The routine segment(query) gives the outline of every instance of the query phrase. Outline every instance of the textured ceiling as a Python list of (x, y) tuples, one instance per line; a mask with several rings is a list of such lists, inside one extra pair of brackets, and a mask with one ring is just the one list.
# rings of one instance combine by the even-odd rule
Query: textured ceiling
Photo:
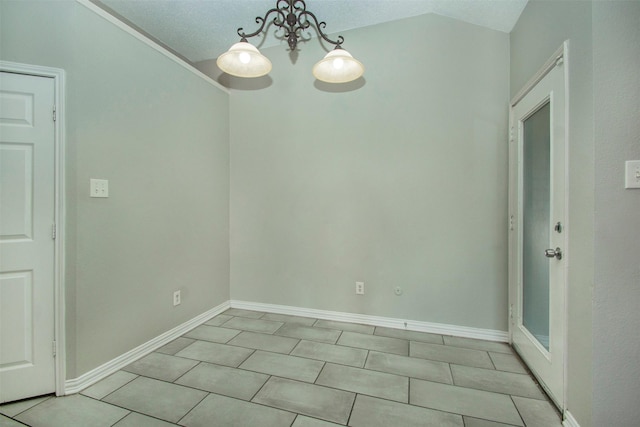
[[(119, 16), (190, 61), (195, 62), (215, 58), (228, 49), (231, 44), (240, 41), (235, 31), (241, 26), (248, 32), (254, 31), (258, 26), (255, 22), (255, 16), (262, 16), (276, 4), (276, 0), (93, 0), (99, 5)], [(327, 23), (326, 32), (332, 34), (352, 29), (429, 13), (434, 13), (504, 32), (510, 32), (525, 6), (528, 0), (306, 0), (307, 9), (315, 14), (318, 19)], [(274, 30), (270, 30), (260, 47), (267, 47), (281, 43), (273, 34)]]

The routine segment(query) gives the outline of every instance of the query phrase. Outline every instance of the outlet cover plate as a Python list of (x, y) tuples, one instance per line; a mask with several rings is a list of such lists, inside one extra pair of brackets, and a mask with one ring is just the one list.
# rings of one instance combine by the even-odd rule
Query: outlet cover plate
[(625, 189), (633, 189), (640, 188), (640, 160), (631, 160), (625, 162)]
[(109, 197), (108, 180), (102, 179), (90, 179), (90, 197), (97, 198), (105, 198)]

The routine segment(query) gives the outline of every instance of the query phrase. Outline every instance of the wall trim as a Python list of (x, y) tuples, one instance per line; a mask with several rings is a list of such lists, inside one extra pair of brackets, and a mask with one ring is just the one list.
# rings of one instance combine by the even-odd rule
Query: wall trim
[(563, 423), (562, 423), (564, 427), (580, 427), (579, 423), (577, 421), (570, 412), (570, 411), (566, 410), (564, 413), (564, 418)]
[(504, 331), (476, 328), (461, 326), (393, 318), (351, 313), (322, 310), (289, 306), (232, 300), (229, 305), (234, 308), (290, 315), (353, 323), (358, 323), (397, 329), (405, 329), (411, 331), (424, 332), (468, 338), (480, 339), (501, 342), (508, 342), (508, 332)]
[(547, 61), (542, 67), (521, 89), (512, 99), (510, 105), (512, 107), (516, 105), (520, 101), (549, 73), (549, 71), (555, 68), (556, 64), (564, 58), (567, 50), (568, 42), (566, 40)]
[(72, 394), (77, 393), (103, 379), (121, 369), (131, 363), (145, 356), (173, 340), (177, 338), (226, 310), (230, 307), (229, 301), (225, 302), (162, 334), (131, 350), (82, 375), (76, 378), (66, 380), (64, 394)]
[[(160, 335), (137, 347), (76, 378), (65, 380), (64, 394), (72, 394), (77, 393), (103, 379), (135, 361), (143, 357), (228, 309), (234, 308), (314, 318), (352, 323), (356, 323), (414, 331), (501, 342), (508, 342), (508, 332), (502, 331), (400, 319), (360, 314), (261, 303), (233, 300), (229, 300)], [(579, 427), (578, 423), (566, 425), (570, 427)]]
[(114, 25), (163, 55), (202, 79), (228, 94), (230, 93), (229, 89), (225, 87), (193, 66), (193, 65), (169, 51), (157, 43), (120, 20), (95, 4), (88, 0), (77, 0), (75, 1)]

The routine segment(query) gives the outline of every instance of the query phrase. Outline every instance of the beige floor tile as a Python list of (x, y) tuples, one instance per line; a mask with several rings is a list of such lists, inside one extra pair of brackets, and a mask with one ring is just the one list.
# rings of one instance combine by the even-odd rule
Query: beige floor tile
[(251, 332), (246, 331), (241, 333), (229, 342), (230, 345), (256, 349), (280, 353), (288, 354), (297, 344), (300, 340), (291, 338)]
[(507, 344), (451, 336), (239, 309), (230, 309), (76, 395), (59, 398), (49, 396), (0, 405), (0, 426), (14, 427), (22, 421), (34, 427), (80, 427), (90, 426), (139, 427), (198, 426), (323, 427), (348, 426), (359, 427), (523, 427), (561, 427), (560, 417), (516, 354)]
[(28, 409), (33, 407), (49, 399), (54, 398), (54, 395), (45, 395), (47, 396), (36, 397), (31, 399), (27, 399), (0, 405), (0, 414), (3, 414), (9, 417), (14, 417)]
[(174, 355), (183, 349), (191, 344), (196, 341), (195, 339), (180, 337), (157, 349), (156, 352), (165, 354)]
[(233, 308), (231, 308), (227, 310), (222, 314), (229, 316), (233, 316), (251, 318), (257, 319), (262, 317), (265, 313), (256, 311), (241, 309)]
[(496, 342), (474, 339), (459, 337), (445, 336), (443, 337), (445, 345), (447, 345), (471, 349), (496, 352), (500, 353), (513, 354), (513, 351), (507, 343), (500, 342)]
[(130, 373), (170, 382), (174, 381), (199, 363), (197, 361), (159, 353), (150, 353), (150, 354), (127, 366), (123, 370)]
[(239, 368), (243, 369), (295, 380), (313, 383), (317, 378), (325, 363), (320, 361), (258, 350), (245, 361)]
[(32, 427), (84, 427), (88, 426), (103, 427), (110, 427), (129, 413), (127, 410), (78, 394), (74, 395), (52, 399), (49, 399), (22, 413), (15, 417), (15, 419)]
[(343, 331), (347, 331), (360, 333), (365, 334), (373, 334), (375, 327), (370, 325), (366, 325), (353, 323), (343, 322), (327, 320), (318, 320), (314, 323), (314, 327), (333, 329)]
[(343, 332), (337, 343), (339, 345), (357, 348), (361, 348), (371, 350), (408, 356), (409, 352), (409, 341), (401, 339), (393, 338), (349, 332)]
[(234, 317), (226, 314), (219, 314), (208, 321), (204, 323), (206, 324), (204, 325), (215, 326), (220, 326), (229, 320), (233, 318)]
[(326, 364), (316, 382), (316, 384), (367, 395), (400, 402), (408, 403), (409, 382), (407, 377), (341, 365), (330, 364)]
[(203, 341), (197, 341), (177, 353), (176, 356), (228, 366), (237, 367), (252, 354), (254, 350), (234, 346)]
[(246, 426), (275, 427), (289, 427), (293, 421), (296, 415), (293, 413), (248, 402), (214, 394), (210, 394), (180, 421), (180, 425), (188, 427), (206, 427), (217, 426), (242, 427)]
[(275, 332), (276, 335), (321, 342), (331, 344), (335, 344), (341, 333), (341, 331), (336, 330), (305, 326), (293, 324), (286, 324)]
[(551, 402), (514, 396), (513, 400), (516, 406), (525, 422), (527, 427), (562, 427), (562, 421), (560, 416)]
[(181, 377), (174, 383), (186, 386), (243, 400), (250, 400), (255, 394), (264, 384), (270, 376), (262, 374), (203, 362)]
[(455, 385), (465, 387), (507, 394), (538, 399), (546, 400), (546, 396), (530, 376), (521, 374), (457, 365), (451, 365), (452, 374)]
[(115, 373), (82, 391), (81, 394), (94, 398), (99, 400), (138, 377), (138, 375), (121, 370), (116, 372)]
[(131, 413), (114, 425), (113, 427), (172, 427), (176, 424), (166, 422), (161, 420), (137, 413), (132, 411)]
[(358, 367), (363, 367), (367, 357), (368, 351), (364, 349), (353, 348), (316, 342), (306, 341), (302, 340), (291, 353), (291, 355), (314, 359), (333, 363)]
[(300, 415), (298, 415), (292, 427), (340, 427), (341, 425), (321, 420)]
[(350, 420), (349, 425), (355, 427), (444, 427), (464, 427), (462, 416), (424, 408), (361, 395), (358, 394)]
[(286, 410), (340, 424), (346, 424), (350, 413), (355, 396), (354, 393), (286, 379), (272, 377), (258, 393), (254, 398), (253, 402)]
[(260, 319), (276, 321), (294, 324), (297, 324), (305, 326), (311, 326), (315, 323), (317, 319), (308, 317), (296, 316), (271, 313), (267, 313)]
[(400, 329), (387, 328), (383, 327), (376, 327), (374, 334), (376, 335), (394, 338), (398, 338), (415, 341), (432, 343), (437, 344), (443, 344), (443, 339), (442, 335), (422, 332), (404, 330)]
[(510, 396), (496, 393), (419, 380), (411, 378), (410, 393), (410, 404), (448, 412), (520, 426), (524, 425), (516, 408)]
[[(103, 399), (103, 401), (114, 405), (167, 421), (175, 423), (197, 405), (208, 394), (203, 391), (144, 377), (139, 377)], [(88, 422), (85, 426), (92, 425)]]
[(465, 427), (512, 427), (512, 425), (505, 424), (476, 418), (464, 416)]
[(284, 323), (274, 321), (259, 319), (254, 319), (239, 317), (234, 317), (223, 324), (223, 327), (240, 330), (271, 334), (278, 330)]
[(393, 354), (370, 351), (364, 368), (384, 372), (415, 378), (451, 384), (453, 383), (450, 368), (447, 363), (397, 355)]
[(198, 340), (202, 340), (219, 343), (226, 343), (242, 331), (238, 330), (205, 325), (201, 325), (184, 335), (184, 337), (190, 338)]
[(489, 355), (496, 369), (498, 370), (516, 373), (529, 374), (527, 370), (522, 363), (518, 357), (514, 354), (497, 353), (493, 352), (489, 352)]
[(24, 424), (14, 420), (10, 418), (0, 414), (0, 427), (24, 427)]
[(456, 364), (491, 369), (493, 369), (493, 364), (487, 352), (483, 351), (433, 344), (411, 341), (410, 346), (410, 356), (419, 358)]

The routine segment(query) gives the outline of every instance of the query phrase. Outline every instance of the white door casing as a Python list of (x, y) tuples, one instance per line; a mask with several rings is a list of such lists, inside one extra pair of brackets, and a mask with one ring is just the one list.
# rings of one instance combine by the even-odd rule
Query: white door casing
[[(537, 75), (532, 79), (512, 102), (510, 114), (511, 139), (510, 146), (510, 218), (509, 259), (510, 335), (512, 344), (552, 399), (561, 410), (565, 409), (566, 319), (566, 288), (568, 255), (566, 250), (568, 237), (567, 210), (568, 130), (567, 93), (568, 45), (566, 41)], [(531, 265), (526, 266), (530, 270), (524, 274), (525, 231), (528, 221), (534, 221), (532, 211), (525, 219), (524, 210), (525, 177), (523, 171), (526, 163), (524, 157), (525, 123), (544, 108), (547, 112), (549, 145), (547, 167), (548, 188), (548, 212), (536, 219), (538, 223), (543, 222), (546, 228), (535, 237), (545, 240), (546, 248), (554, 251), (548, 252), (540, 248), (526, 254), (549, 269), (543, 273), (548, 284), (548, 314), (542, 310), (548, 333), (538, 335), (527, 325), (524, 300), (527, 295), (525, 289), (527, 280), (531, 281), (530, 273)], [(561, 257), (553, 255), (557, 248), (562, 252)], [(531, 312), (535, 306), (530, 305), (526, 308)]]
[(56, 288), (56, 183), (56, 155), (54, 114), (56, 89), (54, 78), (42, 77), (2, 71), (0, 75), (0, 334), (0, 403), (56, 391)]

